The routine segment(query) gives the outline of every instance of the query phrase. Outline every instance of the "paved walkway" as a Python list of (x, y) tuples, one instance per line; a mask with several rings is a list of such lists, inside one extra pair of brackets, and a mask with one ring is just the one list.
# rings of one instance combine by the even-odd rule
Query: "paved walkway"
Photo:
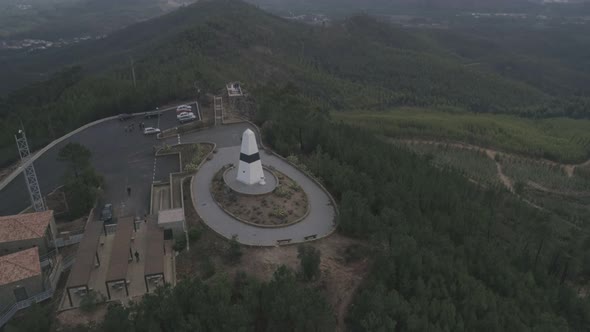
[[(213, 200), (209, 191), (209, 186), (213, 176), (221, 166), (231, 163), (238, 164), (240, 141), (243, 131), (251, 126), (245, 122), (236, 124), (226, 125), (182, 135), (182, 142), (212, 142), (217, 145), (218, 153), (213, 155), (213, 159), (205, 163), (196, 176), (192, 190), (195, 196), (197, 211), (212, 229), (229, 238), (234, 234), (238, 235), (239, 241), (244, 244), (268, 246), (277, 244), (277, 240), (292, 239), (291, 243), (304, 241), (304, 237), (315, 235), (319, 238), (328, 234), (334, 229), (335, 212), (326, 193), (310, 179), (302, 173), (281, 159), (261, 151), (262, 164), (273, 166), (299, 183), (307, 194), (311, 207), (310, 214), (302, 221), (294, 225), (281, 228), (261, 228), (245, 224), (232, 218), (221, 210)], [(35, 163), (37, 173), (43, 194), (47, 194), (62, 183), (65, 165), (57, 160), (57, 154), (60, 148), (69, 142), (78, 142), (87, 146), (93, 153), (92, 163), (106, 181), (104, 197), (125, 213), (141, 215), (145, 214), (149, 205), (150, 185), (154, 176), (154, 167), (153, 145), (164, 143), (156, 140), (154, 136), (145, 136), (139, 132), (127, 133), (123, 128), (129, 123), (111, 119), (87, 127), (41, 153)], [(16, 171), (12, 181), (8, 180), (0, 192), (0, 215), (17, 213), (25, 208), (29, 203), (23, 176)], [(136, 119), (145, 122), (146, 126), (159, 126), (163, 129), (177, 125), (174, 112), (165, 112), (160, 119)], [(161, 166), (163, 172), (173, 168), (159, 160), (156, 172)], [(131, 197), (127, 197), (126, 186), (134, 188)], [(163, 141), (172, 145), (177, 137)]]
[(224, 165), (231, 163), (237, 164), (241, 147), (237, 145), (232, 147), (219, 148), (217, 153), (212, 155), (213, 159), (205, 163), (197, 173), (192, 187), (193, 197), (197, 211), (206, 224), (215, 231), (227, 238), (231, 238), (236, 233), (239, 242), (248, 245), (271, 246), (277, 245), (278, 240), (291, 239), (291, 243), (303, 242), (307, 236), (315, 235), (319, 238), (328, 235), (334, 228), (335, 209), (332, 205), (328, 196), (319, 186), (304, 174), (281, 159), (262, 151), (260, 152), (263, 165), (271, 165), (297, 182), (307, 194), (310, 205), (310, 213), (304, 220), (293, 225), (279, 228), (262, 228), (246, 224), (235, 219), (224, 212), (214, 201), (210, 191), (210, 184), (216, 172)]

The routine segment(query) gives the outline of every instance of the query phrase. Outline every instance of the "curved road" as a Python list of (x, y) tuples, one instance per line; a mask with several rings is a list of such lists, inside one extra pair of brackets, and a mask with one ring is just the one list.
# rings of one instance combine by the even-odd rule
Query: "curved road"
[(195, 206), (198, 213), (208, 226), (228, 239), (237, 234), (239, 243), (260, 246), (272, 246), (277, 245), (277, 240), (291, 239), (291, 243), (303, 242), (307, 236), (314, 235), (320, 238), (330, 234), (335, 227), (334, 221), (335, 215), (335, 210), (327, 194), (314, 182), (304, 174), (283, 160), (273, 155), (260, 151), (262, 161), (264, 165), (271, 165), (297, 182), (307, 194), (310, 205), (310, 212), (305, 219), (293, 225), (277, 228), (265, 228), (253, 226), (239, 221), (226, 214), (214, 201), (209, 188), (215, 174), (221, 167), (230, 163), (237, 164), (240, 152), (240, 145), (230, 147), (219, 148), (217, 153), (212, 155), (213, 159), (204, 163), (195, 176), (192, 189)]
[[(141, 215), (146, 212), (154, 170), (154, 158), (152, 146), (160, 143), (154, 136), (145, 136), (137, 128), (132, 132), (125, 132), (124, 128), (132, 122), (143, 122), (147, 126), (157, 126), (158, 119), (144, 119), (142, 115), (124, 122), (114, 119), (101, 122), (75, 134), (56, 145), (38, 157), (34, 164), (41, 190), (44, 196), (63, 184), (63, 178), (65, 170), (64, 163), (57, 161), (57, 155), (60, 149), (69, 142), (79, 142), (92, 151), (92, 163), (105, 180), (104, 197), (116, 207), (123, 209), (120, 213)], [(5, 186), (0, 192), (0, 215), (16, 214), (31, 205), (24, 178), (21, 173)], [(158, 160), (156, 175), (162, 177), (171, 171), (177, 171), (177, 161), (167, 159)], [(176, 125), (175, 112), (163, 112), (158, 124), (162, 128), (169, 128)], [(127, 185), (132, 188), (132, 197), (127, 197), (126, 190)], [(165, 141), (170, 144), (174, 142), (176, 138)]]
[[(162, 144), (153, 136), (145, 136), (136, 128), (134, 132), (128, 133), (124, 129), (129, 123), (141, 121), (147, 126), (157, 126), (158, 119), (145, 119), (140, 116), (132, 120), (121, 122), (115, 119), (103, 121), (78, 132), (52, 147), (36, 159), (34, 163), (43, 196), (48, 194), (63, 183), (65, 165), (57, 160), (58, 150), (69, 142), (80, 142), (92, 151), (92, 163), (105, 180), (105, 186), (103, 195), (105, 202), (113, 203), (119, 215), (142, 215), (148, 211), (151, 184), (153, 180), (166, 179), (169, 173), (177, 171), (179, 166), (175, 158), (154, 158), (152, 147), (157, 144)], [(181, 142), (214, 142), (217, 146), (218, 152), (211, 161), (206, 162), (196, 176), (193, 191), (197, 210), (209, 226), (223, 236), (230, 238), (235, 233), (241, 243), (253, 245), (276, 245), (277, 240), (290, 239), (294, 242), (304, 241), (304, 237), (315, 234), (318, 238), (329, 234), (334, 228), (335, 211), (326, 193), (310, 179), (302, 173), (281, 159), (261, 151), (261, 156), (264, 164), (272, 165), (297, 181), (306, 192), (310, 202), (310, 213), (304, 220), (294, 225), (281, 228), (260, 228), (239, 222), (223, 212), (213, 201), (209, 189), (210, 182), (215, 172), (223, 165), (236, 162), (239, 155), (240, 138), (244, 130), (250, 126), (246, 123), (227, 125), (187, 134), (181, 136)], [(30, 203), (23, 175), (19, 174), (0, 191), (0, 215), (16, 214), (28, 207)], [(165, 112), (159, 120), (159, 127), (164, 129), (176, 126), (175, 112)], [(169, 144), (176, 144), (179, 140), (175, 137), (164, 140)], [(127, 186), (132, 187), (132, 195), (128, 197), (126, 191)]]

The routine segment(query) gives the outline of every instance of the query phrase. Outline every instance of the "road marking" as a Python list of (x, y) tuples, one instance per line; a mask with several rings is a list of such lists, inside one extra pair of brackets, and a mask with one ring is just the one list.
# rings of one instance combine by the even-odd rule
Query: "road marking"
[(181, 144), (181, 141), (180, 134), (177, 134), (178, 145), (179, 144)]

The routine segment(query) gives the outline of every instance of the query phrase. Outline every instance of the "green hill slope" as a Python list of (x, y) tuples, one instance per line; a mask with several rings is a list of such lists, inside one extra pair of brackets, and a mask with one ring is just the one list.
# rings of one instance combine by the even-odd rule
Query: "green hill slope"
[[(366, 16), (357, 16), (327, 27), (312, 27), (291, 22), (264, 12), (239, 0), (200, 1), (170, 14), (124, 28), (104, 39), (40, 53), (9, 65), (14, 67), (41, 68), (77, 65), (77, 69), (67, 71), (46, 82), (39, 83), (12, 93), (0, 101), (0, 156), (4, 162), (13, 158), (12, 134), (22, 119), (32, 141), (40, 145), (84, 123), (98, 118), (123, 112), (142, 111), (171, 100), (189, 98), (193, 96), (193, 81), (198, 80), (205, 89), (217, 89), (229, 80), (239, 80), (246, 83), (250, 91), (259, 96), (257, 89), (270, 85), (295, 84), (316, 107), (334, 110), (378, 110), (396, 106), (446, 107), (481, 112), (552, 114), (564, 113), (564, 106), (543, 90), (519, 80), (504, 77), (493, 71), (464, 65), (465, 59), (426, 32), (403, 29), (377, 22)], [(128, 63), (130, 55), (134, 57), (138, 86), (133, 88)]]

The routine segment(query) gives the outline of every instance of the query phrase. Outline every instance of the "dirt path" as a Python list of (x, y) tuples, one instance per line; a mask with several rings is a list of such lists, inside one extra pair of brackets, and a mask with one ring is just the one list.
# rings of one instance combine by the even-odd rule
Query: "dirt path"
[[(321, 254), (321, 261), (320, 265), (321, 275), (319, 279), (310, 283), (306, 286), (320, 289), (325, 293), (327, 301), (331, 305), (337, 325), (336, 331), (346, 331), (345, 320), (350, 305), (358, 288), (368, 273), (371, 261), (370, 257), (365, 256), (355, 261), (347, 261), (345, 251), (352, 246), (364, 246), (363, 242), (335, 233), (326, 238), (306, 243), (320, 250)], [(279, 266), (284, 265), (295, 271), (299, 270), (298, 246), (294, 245), (271, 247), (242, 247), (243, 255), (239, 263), (229, 264), (221, 258), (227, 250), (227, 241), (208, 229), (191, 248), (189, 255), (181, 255), (177, 261), (177, 275), (180, 271), (183, 277), (202, 274), (200, 263), (204, 254), (212, 258), (216, 265), (231, 279), (240, 271), (261, 280), (268, 281)]]
[(496, 162), (496, 166), (499, 179), (510, 192), (515, 193), (512, 180), (507, 176), (503, 173), (503, 170), (501, 164), (498, 162)]
[(577, 197), (590, 197), (590, 192), (570, 191), (561, 191), (553, 189), (550, 189), (536, 182), (528, 180), (527, 184), (528, 186), (536, 190), (537, 190), (549, 193), (556, 194), (564, 196)]
[[(342, 286), (339, 292), (337, 300), (333, 305), (337, 320), (337, 324), (336, 331), (345, 331), (346, 329), (345, 319), (349, 309), (357, 290), (360, 286), (364, 278), (368, 265), (366, 261), (363, 261), (354, 268), (343, 273), (350, 275), (350, 271), (353, 274), (347, 278), (342, 278)], [(339, 277), (337, 280), (341, 280)]]
[(510, 158), (526, 160), (528, 162), (532, 162), (548, 166), (556, 166), (561, 168), (566, 173), (568, 177), (573, 177), (576, 167), (581, 167), (590, 166), (590, 160), (577, 164), (568, 164), (560, 163), (542, 158), (533, 158), (517, 154), (506, 152), (462, 142), (441, 141), (414, 139), (400, 139), (386, 138), (389, 140), (395, 142), (399, 142), (407, 144), (412, 144), (443, 145), (462, 149), (484, 151), (494, 161), (497, 154), (501, 154), (506, 157)]
[[(320, 268), (322, 272), (320, 280), (316, 281), (318, 287), (325, 289), (328, 300), (332, 307), (336, 316), (337, 326), (336, 331), (346, 331), (345, 320), (350, 305), (358, 288), (361, 284), (369, 269), (369, 257), (355, 262), (346, 262), (343, 253), (346, 248), (359, 242), (336, 233), (329, 237), (309, 244), (320, 250), (321, 254), (321, 261)], [(282, 264), (286, 265), (295, 270), (299, 269), (299, 260), (297, 256), (297, 245), (271, 248), (245, 248), (241, 265), (235, 268), (265, 280), (270, 279), (276, 268)]]
[[(563, 164), (544, 159), (534, 159), (514, 154), (505, 153), (492, 149), (459, 142), (453, 142), (410, 139), (389, 139), (390, 141), (399, 142), (406, 144), (423, 144), (439, 146), (443, 145), (460, 149), (484, 151), (487, 157), (494, 161), (496, 165), (498, 178), (501, 182), (510, 192), (518, 197), (525, 203), (534, 208), (542, 211), (546, 211), (546, 209), (525, 198), (515, 191), (514, 186), (514, 181), (504, 173), (501, 163), (496, 160), (496, 156), (501, 153), (504, 156), (510, 158), (518, 158), (533, 162), (539, 163), (548, 166), (557, 166), (562, 168), (569, 177), (573, 176), (576, 167), (584, 167), (590, 164), (590, 160), (580, 164), (575, 165)], [(564, 193), (544, 187), (529, 180), (528, 185), (539, 190), (560, 195), (568, 195)], [(560, 219), (562, 222), (576, 229), (580, 229), (580, 227), (566, 220)], [(569, 193), (569, 195), (576, 194), (580, 196), (585, 193)], [(471, 179), (470, 181), (477, 183)]]

